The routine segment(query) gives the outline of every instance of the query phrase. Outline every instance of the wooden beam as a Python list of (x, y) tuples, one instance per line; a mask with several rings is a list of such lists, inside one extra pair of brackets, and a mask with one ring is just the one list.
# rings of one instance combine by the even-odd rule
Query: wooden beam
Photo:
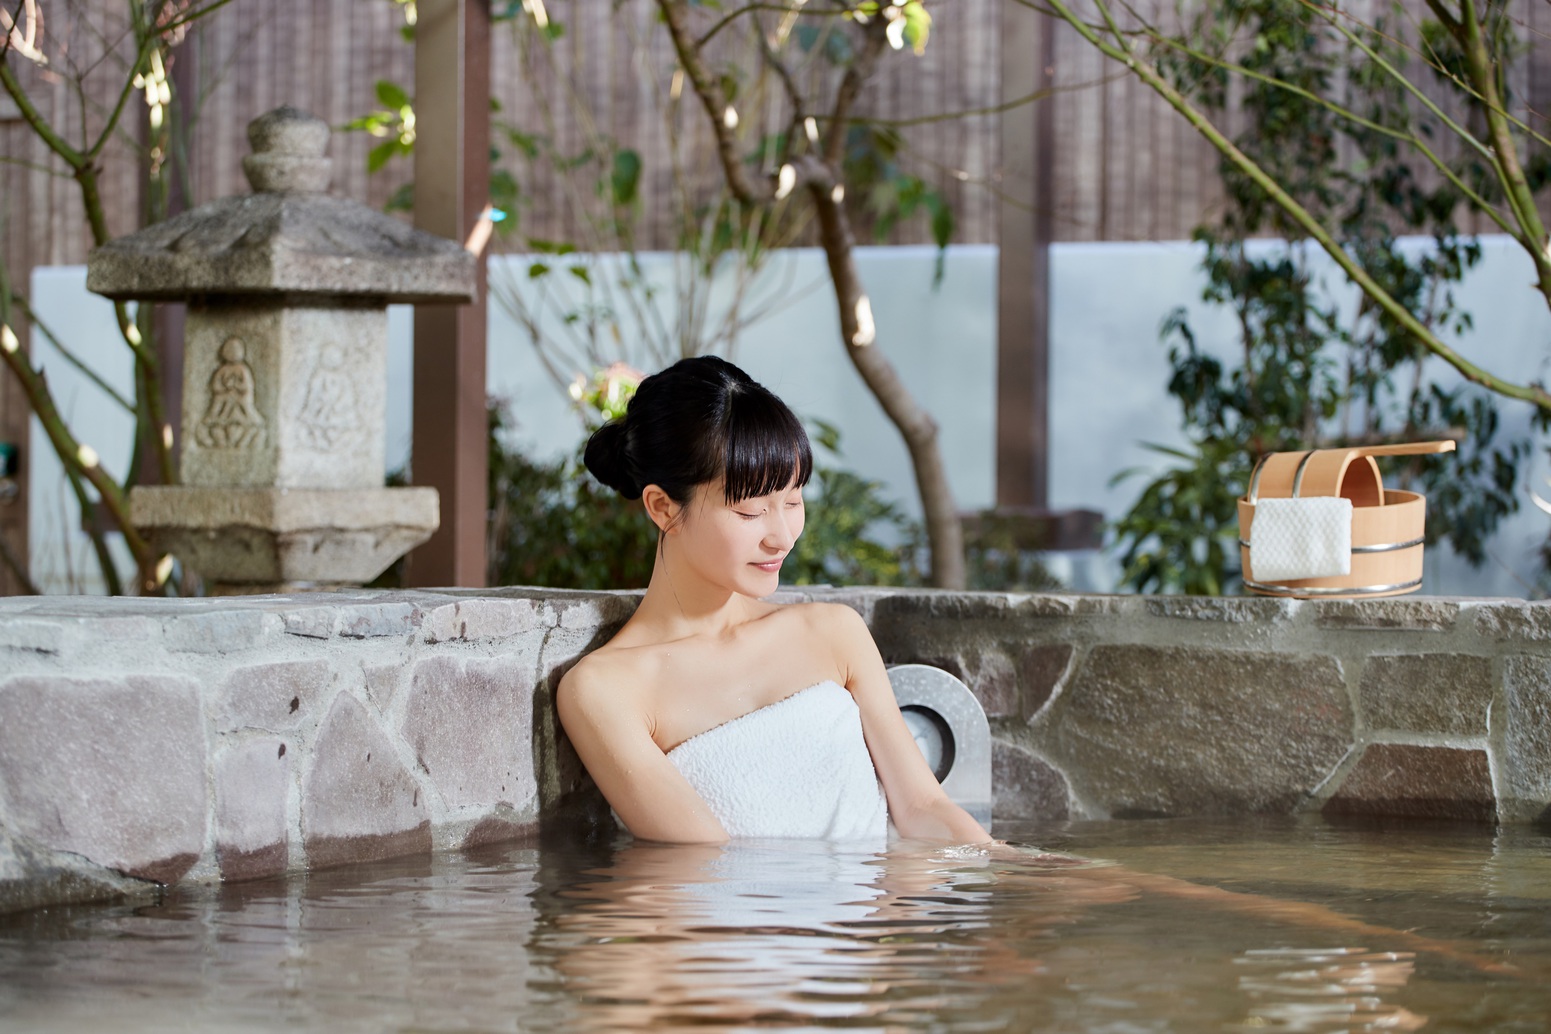
[[(997, 409), (996, 432), (996, 501), (999, 508), (1045, 508), (1048, 504), (1048, 373), (1049, 251), (1054, 229), (1054, 101), (1047, 99), (1006, 112), (1000, 120), (1002, 202), (999, 223)], [(1055, 53), (1052, 20), (1016, 3), (1002, 5), (1002, 98), (1025, 96), (1053, 84)]]
[[(30, 410), (20, 386), (8, 370), (0, 369), (0, 441), (14, 448), (17, 469), (13, 477), (0, 479), (0, 595), (22, 595), (30, 590), (29, 518), (28, 486), (30, 462)], [(19, 318), (12, 329), (23, 351), (29, 349), (30, 325)]]
[[(406, 576), (412, 586), (485, 586), (488, 458), (486, 412), (486, 269), (480, 261), (475, 302), (459, 307), (417, 307), (414, 322), (412, 481), (440, 492), (441, 526), (431, 539), (409, 555)], [(415, 226), (460, 241), (467, 240), (489, 197), (490, 10), (488, 0), (419, 0), (415, 52)]]

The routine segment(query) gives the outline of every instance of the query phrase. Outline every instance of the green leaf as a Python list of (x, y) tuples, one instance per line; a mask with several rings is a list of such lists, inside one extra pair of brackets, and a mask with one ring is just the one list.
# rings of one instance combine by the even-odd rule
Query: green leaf
[(370, 132), (385, 125), (391, 120), (387, 113), (375, 112), (366, 115), (360, 116), (345, 123), (341, 129), (348, 131), (365, 131)]
[(414, 183), (411, 181), (400, 186), (390, 197), (384, 206), (386, 211), (412, 211), (414, 203)]
[(549, 240), (541, 238), (528, 238), (527, 243), (530, 249), (541, 254), (565, 255), (575, 253), (577, 249), (573, 243)]
[(941, 195), (935, 191), (925, 200), (931, 213), (930, 224), (934, 242), (941, 249), (946, 248), (950, 242), (955, 228), (955, 219), (952, 209)]
[(622, 207), (633, 203), (636, 198), (642, 166), (641, 158), (636, 151), (629, 149), (622, 149), (615, 152), (611, 177), (611, 182), (614, 204)]
[(840, 429), (835, 425), (816, 417), (809, 419), (815, 430), (814, 437), (820, 446), (831, 453), (838, 456), (840, 452)]
[(538, 157), (540, 151), (539, 138), (531, 134), (526, 133), (509, 124), (503, 123), (500, 127), (508, 140), (528, 158), (532, 159)]
[(391, 158), (405, 150), (399, 139), (389, 139), (375, 146), (368, 152), (367, 161), (368, 173), (374, 173), (380, 170)]
[(917, 56), (923, 54), (929, 37), (932, 19), (930, 14), (919, 0), (911, 0), (904, 7), (905, 26), (903, 38)]
[(528, 269), (528, 276), (530, 280), (539, 278), (547, 274), (550, 270), (550, 266), (541, 262), (535, 262), (530, 265)]
[(567, 266), (568, 272), (582, 282), (590, 287), (592, 284), (591, 276), (586, 267), (578, 265)]
[(397, 111), (412, 105), (409, 95), (400, 85), (388, 80), (379, 80), (376, 84), (376, 96), (379, 102), (389, 109)]

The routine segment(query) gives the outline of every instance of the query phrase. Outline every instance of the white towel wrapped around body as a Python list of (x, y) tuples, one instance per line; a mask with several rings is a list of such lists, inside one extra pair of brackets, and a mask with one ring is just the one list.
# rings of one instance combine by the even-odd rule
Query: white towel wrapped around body
[(859, 710), (849, 691), (833, 681), (825, 681), (688, 739), (666, 755), (707, 803), (729, 836), (816, 838), (835, 840), (884, 839), (888, 829), (887, 807), (862, 732)]
[(1322, 496), (1297, 498), (1262, 498), (1256, 501), (1250, 541), (1250, 566), (1255, 580), (1262, 582), (1282, 582), (1290, 580), (1348, 575), (1351, 569), (1352, 502), (1346, 498)]

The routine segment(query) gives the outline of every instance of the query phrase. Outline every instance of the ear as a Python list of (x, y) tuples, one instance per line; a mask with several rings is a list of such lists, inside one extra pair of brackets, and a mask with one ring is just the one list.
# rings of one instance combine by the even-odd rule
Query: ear
[(662, 532), (667, 533), (679, 515), (681, 507), (657, 484), (649, 484), (642, 491), (642, 502), (648, 516)]

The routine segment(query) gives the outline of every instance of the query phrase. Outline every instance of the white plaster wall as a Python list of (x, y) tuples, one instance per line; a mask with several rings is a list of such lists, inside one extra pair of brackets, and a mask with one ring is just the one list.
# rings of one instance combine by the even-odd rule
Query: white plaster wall
[[(1114, 518), (1128, 509), (1144, 479), (1109, 484), (1116, 471), (1135, 466), (1157, 469), (1161, 461), (1143, 442), (1181, 443), (1177, 408), (1164, 392), (1169, 369), (1158, 325), (1175, 306), (1186, 305), (1201, 345), (1230, 357), (1236, 349), (1231, 316), (1201, 304), (1200, 247), (1189, 242), (1062, 244), (1052, 254), (1050, 500), (1054, 507), (1093, 507)], [(949, 249), (942, 285), (932, 288), (932, 248), (863, 248), (857, 262), (873, 302), (879, 339), (910, 388), (937, 418), (960, 508), (984, 508), (994, 502), (995, 248), (970, 246)], [(847, 464), (877, 479), (909, 512), (919, 511), (905, 447), (842, 353), (820, 253), (809, 248), (786, 255), (771, 273), (767, 293), (786, 283), (791, 301), (744, 333), (731, 356), (801, 413), (839, 426)], [(1461, 350), (1488, 369), (1520, 382), (1551, 377), (1551, 314), (1530, 287), (1531, 267), (1511, 240), (1483, 237), (1483, 260), (1457, 294), (1476, 324)], [(575, 447), (582, 429), (563, 390), (541, 366), (525, 333), (494, 301), (490, 307), (489, 390), (511, 401), (519, 445), (553, 456)], [(1425, 593), (1522, 596), (1528, 593), (1551, 518), (1526, 503), (1506, 524), (1491, 544), (1493, 560), (1477, 571), (1444, 549), (1428, 555)], [(75, 527), (60, 472), (35, 429), (33, 479), (34, 572), (51, 591), (90, 589), (91, 557)], [(84, 268), (36, 270), (33, 291), (39, 311), (74, 348), (97, 348), (121, 384), (130, 384), (128, 360), (112, 326), (110, 305), (84, 293)], [(388, 469), (403, 466), (409, 454), (411, 312), (394, 306), (389, 315)], [(115, 421), (99, 394), (40, 347), (55, 385), (64, 382), (87, 441), (111, 442), (123, 455), (98, 446), (111, 470), (127, 460), (129, 424)], [(1076, 588), (1103, 591), (1114, 588), (1114, 559), (1101, 555), (1051, 556), (1052, 567)], [(1503, 437), (1529, 433), (1529, 407), (1502, 402)], [(495, 259), (491, 274), (526, 286), (526, 259)], [(671, 255), (648, 255), (642, 260), (654, 283), (671, 284)], [(1537, 452), (1530, 475), (1549, 497), (1547, 460)], [(61, 574), (66, 541), (75, 574)], [(1434, 359), (1434, 374), (1447, 381), (1453, 374)], [(1313, 257), (1315, 269), (1329, 268), (1322, 256)], [(625, 344), (621, 357), (640, 357)]]
[[(1112, 474), (1132, 466), (1161, 469), (1160, 457), (1140, 447), (1142, 441), (1181, 443), (1177, 405), (1166, 395), (1167, 349), (1159, 340), (1159, 324), (1176, 306), (1185, 305), (1200, 346), (1229, 360), (1238, 352), (1235, 324), (1226, 311), (1199, 301), (1204, 279), (1198, 269), (1204, 248), (1191, 242), (1060, 244), (1052, 254), (1051, 373), (1051, 504), (1058, 507), (1091, 506), (1114, 518), (1127, 510), (1147, 479), (1140, 477), (1110, 487)], [(1482, 260), (1456, 292), (1459, 306), (1474, 316), (1474, 330), (1455, 343), (1467, 357), (1504, 378), (1520, 383), (1551, 380), (1551, 314), (1533, 287), (1533, 265), (1509, 238), (1482, 237)], [(1532, 506), (1526, 493), (1519, 512), (1506, 519), (1490, 544), (1491, 559), (1477, 570), (1445, 547), (1430, 550), (1424, 565), (1423, 593), (1524, 596), (1530, 592), (1538, 565), (1537, 551), (1551, 529), (1551, 517)], [(1502, 399), (1500, 441), (1531, 435), (1529, 407)], [(1343, 286), (1332, 292), (1350, 307), (1356, 296), (1324, 253), (1314, 251), (1308, 260), (1316, 275)], [(1528, 476), (1549, 497), (1547, 457), (1537, 449)], [(1427, 373), (1449, 387), (1461, 378), (1440, 359), (1430, 359)], [(1107, 557), (1095, 568), (1092, 588), (1113, 586), (1116, 567)], [(1424, 238), (1403, 242), (1414, 251), (1428, 246)], [(1264, 241), (1256, 246), (1265, 251), (1282, 245)]]

